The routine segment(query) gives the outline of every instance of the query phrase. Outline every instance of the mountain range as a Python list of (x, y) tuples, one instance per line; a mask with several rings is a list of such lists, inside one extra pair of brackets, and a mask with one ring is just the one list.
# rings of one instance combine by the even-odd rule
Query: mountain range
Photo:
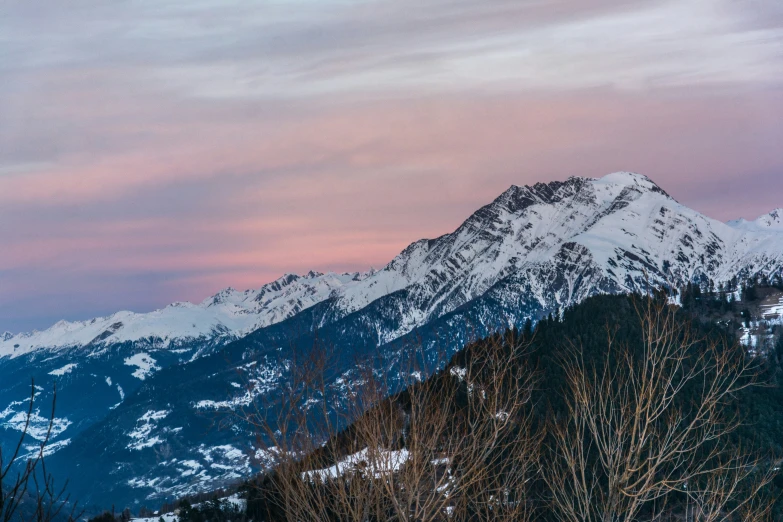
[(649, 178), (626, 171), (594, 179), (581, 177), (530, 186), (514, 186), (474, 213), (452, 233), (412, 243), (382, 269), (363, 273), (287, 275), (254, 291), (225, 290), (197, 304), (177, 303), (147, 314), (124, 312), (83, 322), (61, 322), (42, 332), (0, 335), (0, 401), (3, 444), (18, 436), (31, 378), (35, 378), (37, 409), (29, 439), (30, 447), (46, 424), (46, 410), (55, 381), (59, 389), (49, 468), (59, 477), (69, 478), (74, 496), (92, 504), (147, 505), (242, 479), (264, 464), (264, 456), (253, 447), (252, 427), (241, 422), (227, 423), (222, 420), (261, 399), (270, 405), (279, 399), (279, 390), (290, 384), (297, 354), (319, 344), (332, 347), (335, 359), (329, 386), (349, 387), (357, 358), (378, 353), (390, 360), (408, 343), (417, 343), (426, 354), (453, 353), (471, 338), (558, 311), (598, 294), (621, 294), (659, 288), (781, 274), (783, 267), (783, 211), (776, 210), (753, 221), (718, 222), (677, 202)]

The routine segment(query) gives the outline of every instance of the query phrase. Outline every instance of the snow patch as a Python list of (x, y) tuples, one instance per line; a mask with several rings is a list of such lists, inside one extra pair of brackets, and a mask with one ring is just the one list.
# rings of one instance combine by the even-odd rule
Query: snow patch
[[(43, 456), (47, 457), (52, 455), (70, 444), (71, 440), (69, 439), (65, 439), (61, 441), (47, 443), (43, 451)], [(21, 458), (24, 460), (36, 457), (40, 451), (40, 445), (26, 445), (25, 448), (28, 453)]]
[(49, 372), (49, 375), (56, 376), (62, 376), (69, 373), (79, 366), (75, 363), (70, 363), (56, 370)]
[(138, 353), (125, 359), (124, 364), (128, 366), (135, 366), (137, 369), (131, 374), (135, 377), (141, 380), (145, 380), (149, 376), (156, 371), (160, 370), (160, 367), (156, 365), (156, 360), (146, 353)]
[(127, 435), (133, 441), (126, 446), (129, 450), (139, 450), (157, 445), (163, 441), (158, 436), (150, 437), (153, 431), (157, 427), (156, 423), (169, 415), (172, 412), (168, 410), (162, 410), (156, 411), (150, 410), (140, 417), (137, 421), (135, 429)]
[[(31, 413), (29, 417), (29, 426), (27, 411), (14, 412), (10, 406), (0, 413), (0, 419), (8, 418), (1, 426), (21, 432), (25, 431), (25, 426), (27, 426), (27, 435), (37, 440), (42, 441), (46, 440), (49, 428), (50, 419), (41, 415), (38, 409)], [(66, 430), (72, 423), (66, 418), (55, 418), (51, 420), (52, 424), (50, 439), (54, 439)]]
[(365, 473), (372, 473), (375, 478), (379, 478), (384, 475), (399, 471), (408, 459), (410, 455), (406, 449), (398, 450), (376, 450), (371, 452), (367, 448), (346, 457), (334, 465), (327, 468), (303, 472), (302, 477), (309, 480), (318, 479), (322, 481), (336, 478), (345, 474), (354, 472)]

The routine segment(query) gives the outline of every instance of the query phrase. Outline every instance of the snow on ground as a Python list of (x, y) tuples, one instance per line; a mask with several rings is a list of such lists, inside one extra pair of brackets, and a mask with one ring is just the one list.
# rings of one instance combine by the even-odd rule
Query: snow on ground
[(138, 419), (136, 428), (127, 435), (132, 441), (126, 448), (133, 450), (139, 450), (157, 445), (162, 441), (158, 436), (150, 437), (151, 433), (157, 427), (156, 423), (170, 414), (172, 412), (167, 410), (153, 411), (152, 410), (147, 412)]
[(120, 402), (117, 403), (110, 408), (112, 410), (118, 407), (124, 401), (125, 395), (124, 391), (121, 386), (118, 383), (116, 386), (118, 393), (120, 397)]
[[(138, 475), (127, 481), (127, 485), (140, 491), (148, 499), (159, 498), (161, 493), (165, 493), (168, 497), (182, 497), (211, 490), (247, 477), (252, 473), (251, 455), (231, 445), (207, 446), (202, 444), (192, 453), (190, 458), (181, 460), (176, 458), (161, 461), (153, 467), (146, 469), (142, 475)], [(152, 418), (154, 412), (148, 412)]]
[(173, 513), (164, 513), (164, 514), (151, 517), (147, 518), (131, 518), (131, 522), (159, 522), (162, 517), (164, 522), (178, 522), (179, 518), (177, 514)]
[[(146, 342), (151, 350), (181, 348), (181, 341), (227, 342), (260, 328), (283, 320), (322, 301), (333, 298), (336, 315), (351, 313), (394, 291), (407, 288), (417, 306), (408, 307), (395, 330), (381, 333), (379, 343), (386, 343), (431, 319), (433, 314), (443, 314), (480, 295), (504, 277), (517, 272), (530, 273), (532, 297), (543, 304), (564, 307), (588, 295), (573, 292), (581, 287), (612, 284), (619, 290), (637, 290), (647, 275), (654, 276), (671, 259), (669, 282), (676, 283), (705, 275), (722, 282), (745, 270), (768, 271), (783, 261), (783, 210), (774, 211), (752, 222), (720, 223), (674, 201), (645, 176), (621, 171), (598, 179), (570, 178), (564, 183), (527, 187), (513, 186), (454, 231), (436, 239), (415, 241), (381, 270), (366, 273), (286, 275), (255, 290), (239, 291), (229, 288), (197, 304), (177, 303), (146, 314), (123, 312), (82, 322), (60, 322), (42, 332), (0, 336), (0, 357), (16, 357), (35, 350), (126, 342)], [(536, 271), (554, 267), (562, 255), (569, 262), (587, 264), (595, 269), (595, 281), (578, 283), (582, 278), (568, 280), (564, 291), (553, 299), (546, 296), (547, 285), (537, 282)], [(135, 375), (142, 380), (149, 374), (140, 365)], [(216, 406), (205, 402), (204, 409)]]
[(272, 363), (266, 358), (264, 364), (258, 366), (256, 361), (249, 365), (245, 365), (241, 368), (247, 374), (245, 387), (238, 383), (230, 383), (235, 388), (244, 389), (244, 393), (227, 400), (216, 401), (212, 400), (202, 400), (192, 403), (194, 408), (200, 410), (230, 410), (250, 405), (255, 398), (274, 390), (286, 367), (286, 363)]
[(180, 473), (182, 477), (188, 477), (196, 474), (202, 467), (200, 463), (194, 460), (188, 460), (184, 461), (180, 461), (180, 465), (184, 466), (184, 470)]
[[(29, 424), (27, 427), (27, 434), (34, 439), (41, 441), (45, 440), (49, 427), (50, 419), (41, 415), (40, 410), (36, 410), (30, 415)], [(15, 430), (20, 432), (24, 431), (27, 420), (27, 411), (14, 412), (10, 407), (0, 413), (0, 420), (8, 418), (2, 425), (3, 427)], [(66, 418), (55, 418), (52, 421), (51, 435), (50, 439), (54, 439), (67, 429), (72, 423)]]
[(464, 380), (467, 373), (467, 371), (465, 368), (457, 367), (452, 367), (450, 370), (450, 375), (454, 376), (458, 378), (460, 382)]
[[(46, 444), (42, 455), (45, 457), (52, 455), (70, 444), (71, 440), (69, 439), (63, 439), (65, 440)], [(30, 458), (34, 458), (40, 451), (40, 445), (26, 445), (25, 449), (28, 453), (22, 456), (21, 460), (25, 460)]]
[[(174, 513), (166, 513), (147, 518), (132, 518), (130, 522), (160, 522), (161, 517), (164, 522), (178, 522), (179, 519), (178, 514), (173, 512)], [(240, 498), (239, 494), (235, 494), (218, 500), (229, 503), (237, 508), (241, 512), (245, 512), (247, 501), (244, 499)], [(192, 506), (197, 507), (201, 506), (201, 503), (197, 503)]]
[(245, 453), (231, 445), (221, 445), (208, 448), (201, 446), (198, 451), (202, 454), (203, 458), (212, 466), (218, 466), (227, 469), (231, 467), (224, 464), (217, 464), (221, 461), (228, 461), (232, 463), (238, 462), (246, 458)]
[(761, 308), (762, 316), (767, 319), (779, 319), (783, 318), (783, 296), (781, 296), (777, 303), (772, 303), (762, 304), (760, 308)]
[(149, 376), (156, 371), (160, 370), (160, 367), (156, 365), (156, 360), (146, 353), (138, 353), (125, 359), (124, 364), (128, 366), (135, 366), (137, 369), (131, 374), (135, 377), (141, 380), (145, 380)]
[(56, 376), (62, 376), (69, 373), (73, 370), (78, 367), (78, 364), (72, 363), (64, 366), (56, 370), (49, 372), (49, 375)]
[(303, 478), (312, 480), (316, 477), (322, 481), (340, 476), (346, 473), (358, 471), (363, 472), (372, 471), (376, 478), (399, 470), (409, 458), (408, 450), (376, 450), (371, 452), (366, 448), (356, 453), (348, 456), (336, 464), (324, 469), (307, 471), (301, 474)]

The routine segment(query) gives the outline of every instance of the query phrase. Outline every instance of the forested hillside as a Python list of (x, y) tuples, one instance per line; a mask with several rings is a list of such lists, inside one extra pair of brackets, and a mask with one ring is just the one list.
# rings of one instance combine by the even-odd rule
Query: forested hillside
[[(374, 404), (347, 429), (332, 435), (324, 446), (318, 441), (332, 429), (313, 412), (306, 418), (286, 417), (288, 431), (313, 437), (285, 447), (290, 456), (312, 444), (307, 459), (279, 457), (277, 469), (249, 483), (248, 517), (258, 520), (326, 519), (339, 520), (403, 520), (403, 513), (417, 513), (416, 520), (598, 520), (611, 513), (611, 520), (649, 519), (742, 520), (782, 519), (783, 505), (773, 502), (783, 491), (783, 481), (776, 472), (783, 445), (783, 393), (780, 388), (781, 362), (774, 354), (749, 351), (737, 342), (734, 324), (710, 321), (708, 311), (727, 308), (709, 303), (709, 293), (674, 309), (663, 294), (651, 300), (635, 296), (599, 296), (539, 322), (535, 328), (512, 329), (472, 344), (455, 355), (445, 368), (424, 382), (416, 382), (416, 370), (406, 390), (384, 401), (378, 381), (357, 394), (357, 406)], [(283, 427), (260, 419), (259, 432), (265, 436)], [(424, 361), (413, 357), (410, 368)]]

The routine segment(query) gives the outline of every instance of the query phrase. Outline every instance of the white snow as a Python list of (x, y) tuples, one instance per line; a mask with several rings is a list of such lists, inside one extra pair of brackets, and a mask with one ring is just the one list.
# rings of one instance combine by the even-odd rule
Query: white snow
[[(166, 522), (178, 522), (179, 520), (178, 514), (173, 513), (166, 513), (152, 517), (146, 518), (131, 518), (131, 522), (159, 522), (161, 518)], [(136, 484), (132, 482), (131, 486), (144, 487)]]
[(149, 437), (157, 426), (156, 422), (170, 415), (171, 411), (163, 410), (156, 411), (150, 410), (140, 417), (137, 421), (135, 429), (127, 435), (132, 440), (127, 446), (128, 449), (135, 450), (139, 450), (160, 444), (163, 441), (157, 436)]
[[(37, 440), (41, 441), (45, 440), (49, 429), (50, 419), (42, 415), (39, 409), (37, 409), (30, 414), (29, 423), (27, 427), (27, 435)], [(5, 420), (2, 424), (3, 427), (21, 432), (23, 432), (28, 421), (27, 415), (27, 411), (15, 411), (12, 409), (15, 402), (0, 413), (0, 420)], [(50, 440), (55, 439), (67, 429), (72, 423), (66, 418), (59, 418), (55, 417), (52, 421)]]
[(73, 370), (78, 367), (78, 364), (70, 363), (56, 370), (49, 372), (49, 375), (56, 376), (62, 376), (69, 373)]
[(196, 474), (201, 468), (201, 464), (194, 460), (187, 460), (179, 462), (184, 468), (181, 474), (182, 477), (188, 477)]
[(366, 448), (356, 453), (348, 456), (337, 463), (327, 468), (303, 472), (301, 477), (311, 480), (316, 478), (323, 481), (341, 476), (347, 473), (359, 472), (363, 473), (372, 472), (375, 478), (398, 471), (408, 460), (409, 454), (406, 449), (398, 450), (391, 450), (377, 449), (371, 452)]
[(311, 272), (304, 276), (287, 274), (257, 290), (238, 291), (228, 288), (198, 304), (179, 302), (149, 313), (119, 312), (106, 317), (74, 322), (60, 321), (47, 330), (14, 335), (7, 333), (0, 336), (0, 356), (16, 357), (40, 349), (55, 349), (79, 346), (126, 342), (153, 341), (156, 346), (167, 348), (177, 341), (223, 337), (239, 338), (254, 330), (283, 320), (330, 297), (333, 293), (362, 279), (366, 274), (357, 273), (343, 274)]
[[(701, 274), (717, 281), (726, 281), (744, 269), (767, 271), (783, 266), (783, 228), (769, 227), (744, 231), (707, 217), (680, 204), (662, 191), (648, 177), (628, 172), (617, 172), (596, 180), (575, 178), (555, 190), (526, 187), (512, 187), (453, 232), (434, 240), (424, 240), (413, 243), (383, 269), (343, 290), (336, 307), (348, 313), (362, 308), (377, 298), (403, 288), (407, 289), (410, 302), (418, 304), (404, 309), (402, 325), (395, 331), (385, 332), (379, 342), (387, 342), (432, 319), (434, 314), (443, 314), (486, 292), (495, 283), (511, 274), (522, 274), (530, 284), (529, 293), (546, 308), (570, 306), (603, 287), (612, 286), (618, 291), (638, 291), (644, 288), (647, 276), (651, 285), (681, 284)], [(553, 296), (550, 278), (554, 273), (563, 275), (565, 286)]]
[[(47, 457), (52, 455), (70, 444), (71, 440), (69, 439), (65, 439), (60, 441), (47, 443), (43, 451), (43, 456)], [(33, 458), (40, 452), (40, 445), (26, 445), (25, 448), (28, 453), (22, 457), (22, 460)]]
[(467, 372), (467, 369), (459, 367), (452, 367), (450, 370), (450, 375), (454, 376), (458, 378), (460, 382), (464, 380), (466, 376)]
[[(162, 518), (166, 522), (178, 522), (179, 518), (178, 514), (174, 512), (169, 513), (159, 514), (153, 517), (143, 518), (131, 518), (131, 522), (158, 522)], [(233, 494), (233, 495), (219, 499), (220, 501), (228, 503), (238, 508), (240, 512), (245, 512), (247, 501), (239, 496), (239, 494)], [(149, 483), (142, 484), (132, 481), (131, 486), (136, 487), (149, 487)], [(201, 503), (197, 503), (192, 506), (197, 507), (201, 506)]]
[[(410, 305), (401, 308), (401, 324), (392, 331), (380, 330), (378, 342), (383, 344), (485, 293), (494, 284), (512, 274), (523, 280), (522, 289), (545, 309), (569, 306), (595, 293), (639, 291), (647, 285), (680, 284), (703, 275), (721, 283), (743, 272), (767, 274), (783, 266), (783, 210), (776, 210), (751, 222), (740, 220), (727, 223), (718, 222), (676, 202), (644, 175), (619, 171), (599, 179), (571, 178), (565, 182), (511, 188), (464, 222), (457, 230), (436, 239), (415, 241), (381, 270), (353, 274), (315, 273), (299, 276), (288, 274), (256, 290), (239, 291), (229, 288), (198, 304), (179, 303), (145, 314), (126, 312), (82, 322), (60, 322), (46, 331), (0, 337), (0, 356), (15, 357), (37, 349), (154, 340), (155, 349), (178, 349), (175, 342), (196, 339), (233, 339), (291, 316), (331, 297), (329, 320), (339, 319), (395, 291), (406, 289)], [(143, 380), (154, 368), (154, 364), (140, 360), (136, 376)], [(562, 275), (562, 284), (553, 292), (552, 274)], [(202, 403), (206, 409), (217, 405)]]
[(231, 383), (233, 387), (244, 391), (243, 393), (226, 400), (217, 401), (211, 400), (200, 400), (193, 403), (194, 408), (201, 410), (205, 409), (220, 410), (235, 409), (241, 407), (250, 405), (256, 397), (263, 395), (275, 389), (277, 383), (281, 376), (283, 370), (280, 366), (265, 359), (265, 364), (259, 368), (256, 361), (242, 367), (242, 370), (247, 373), (245, 387), (237, 383)]
[(131, 374), (135, 377), (141, 380), (145, 380), (150, 375), (156, 371), (160, 370), (160, 367), (156, 365), (156, 360), (146, 353), (138, 353), (125, 359), (124, 364), (130, 366), (135, 366), (137, 369)]
[(767, 319), (779, 319), (783, 318), (783, 297), (780, 297), (778, 303), (769, 304), (761, 306), (762, 316)]
[(774, 210), (767, 214), (761, 216), (753, 221), (748, 221), (744, 219), (729, 221), (728, 224), (734, 228), (752, 232), (765, 231), (783, 231), (783, 208), (779, 208)]

